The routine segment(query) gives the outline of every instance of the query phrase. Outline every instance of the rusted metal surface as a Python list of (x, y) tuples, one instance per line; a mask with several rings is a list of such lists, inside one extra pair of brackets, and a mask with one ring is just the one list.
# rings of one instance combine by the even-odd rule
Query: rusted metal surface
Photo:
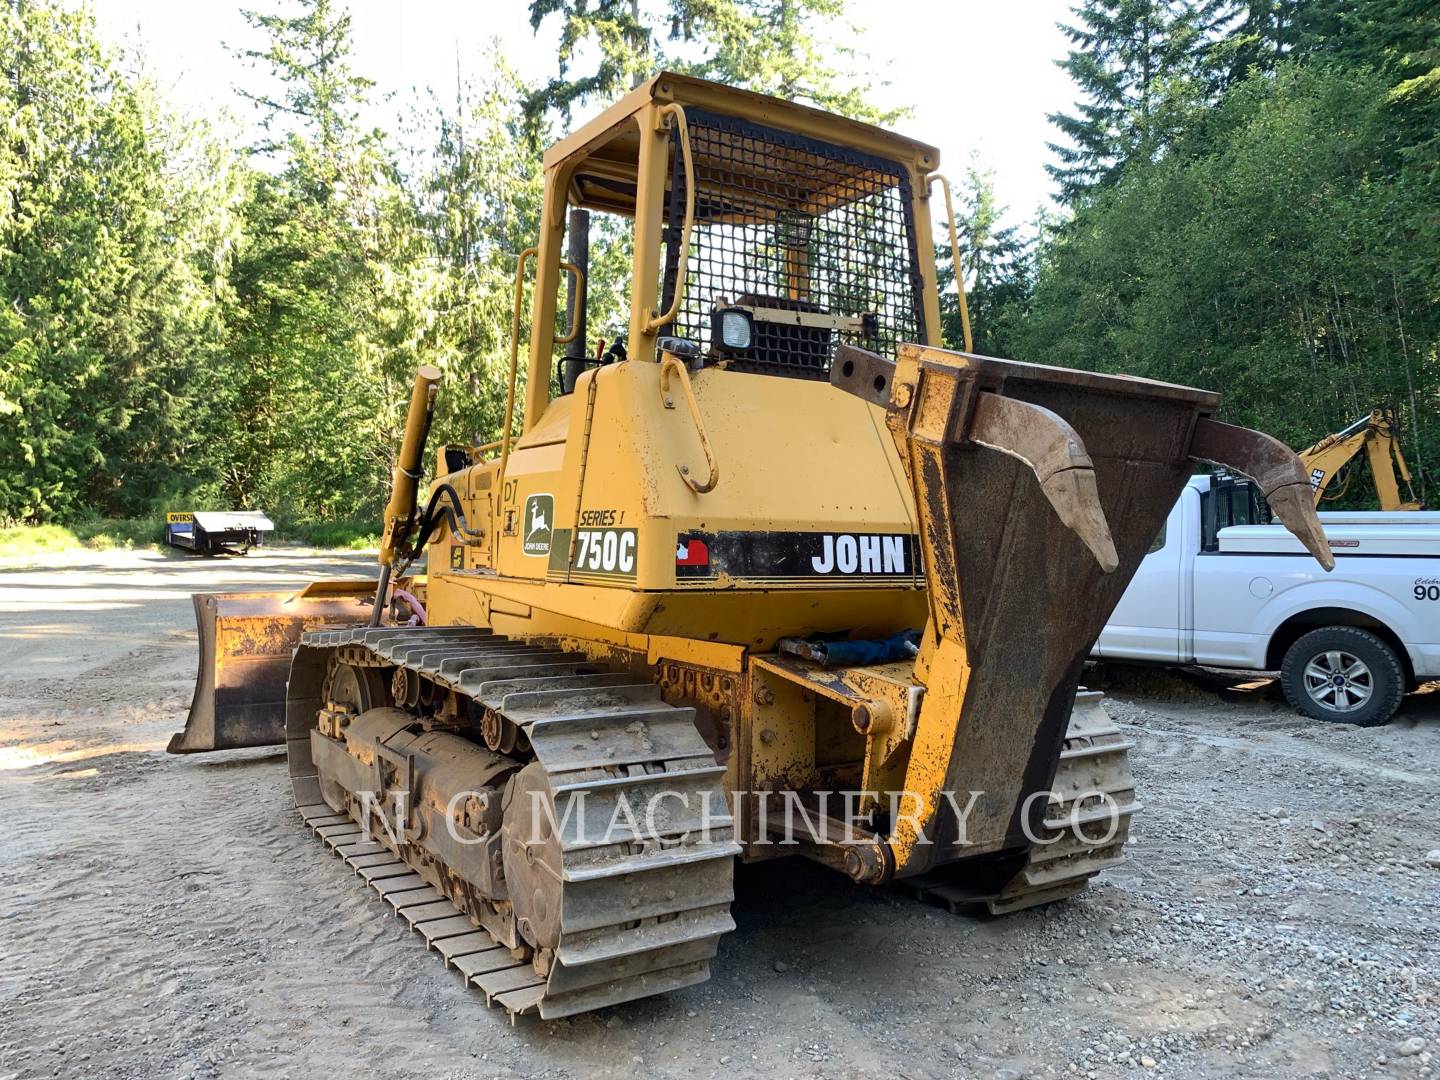
[(185, 728), (173, 736), (166, 750), (171, 753), (192, 753), (234, 748), (284, 744), (285, 689), (292, 654), (303, 632), (324, 625), (360, 624), (367, 619), (374, 586), (370, 581), (316, 582), (297, 592), (193, 595), (199, 641), (197, 680)]
[(660, 688), (663, 700), (672, 705), (695, 708), (695, 726), (714, 753), (717, 763), (725, 764), (731, 757), (736, 721), (743, 709), (744, 679), (736, 673), (673, 660), (667, 660), (656, 666), (656, 680)]
[[(775, 679), (795, 686), (800, 706), (813, 713), (815, 699), (827, 699), (841, 706), (839, 713), (865, 744), (856, 782), (856, 790), (872, 793), (859, 803), (860, 812), (868, 812), (882, 803), (884, 793), (902, 788), (910, 742), (916, 730), (924, 688), (915, 681), (911, 662), (897, 662), (859, 667), (828, 668), (798, 657), (779, 654), (752, 659), (752, 673), (767, 700), (758, 701), (764, 711), (772, 712)], [(754, 764), (744, 788), (760, 790), (805, 790), (807, 762), (815, 759), (814, 719), (801, 726), (811, 734), (809, 744), (775, 735), (756, 746), (749, 757)], [(777, 715), (769, 727), (752, 734), (753, 738), (788, 722)]]
[(893, 854), (884, 837), (849, 820), (829, 813), (829, 807), (807, 794), (766, 815), (765, 823), (771, 842), (783, 844), (793, 852), (843, 873), (859, 884), (883, 884), (889, 881), (894, 871)]
[[(1210, 392), (1156, 382), (1012, 362), (905, 344), (895, 365), (857, 349), (840, 350), (831, 382), (887, 409), (887, 421), (911, 486), (918, 514), (931, 611), (915, 670), (926, 690), (902, 785), (924, 804), (914, 820), (897, 819), (892, 837), (898, 876), (916, 875), (945, 862), (996, 852), (1025, 850), (1045, 824), (1043, 801), (1026, 797), (1046, 790), (1055, 776), (1083, 660), (1189, 475), (1193, 457), (1224, 453), (1233, 467), (1267, 469), (1266, 477), (1286, 477), (1284, 457), (1267, 454), (1263, 435), (1213, 446), (1205, 427), (1195, 448), (1196, 427), (1213, 412), (1220, 399)], [(1051, 492), (1035, 488), (1048, 477), (1087, 473), (1094, 484), (1073, 485), (1057, 506)], [(982, 792), (963, 823), (943, 792)]]
[(1196, 424), (1190, 450), (1191, 458), (1222, 465), (1250, 476), (1261, 488), (1273, 512), (1328, 572), (1334, 569), (1334, 561), (1317, 515), (1309, 473), (1297, 455), (1277, 439), (1256, 431), (1202, 418)]
[(1113, 572), (1118, 565), (1118, 558), (1098, 496), (1093, 465), (1078, 435), (1061, 417), (1041, 406), (986, 392), (977, 393), (968, 438), (975, 443), (1014, 457), (1031, 468), (1045, 495), (1062, 522), (1086, 544), (1103, 570)]

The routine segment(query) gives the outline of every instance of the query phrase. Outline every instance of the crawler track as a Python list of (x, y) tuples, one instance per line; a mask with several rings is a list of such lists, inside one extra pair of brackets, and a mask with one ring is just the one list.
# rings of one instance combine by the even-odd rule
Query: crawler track
[(1077, 696), (1051, 790), (1062, 800), (1048, 806), (1039, 843), (1032, 844), (1025, 866), (995, 896), (983, 897), (941, 873), (902, 880), (899, 884), (923, 900), (948, 907), (953, 912), (982, 900), (992, 914), (1003, 914), (1066, 898), (1084, 890), (1094, 875), (1122, 864), (1130, 819), (1142, 807), (1136, 802), (1128, 752), (1134, 746), (1103, 709), (1101, 692), (1081, 690)]
[[(723, 772), (694, 726), (693, 710), (664, 704), (658, 687), (627, 675), (597, 671), (580, 656), (526, 644), (471, 628), (364, 628), (306, 633), (297, 651), (287, 712), (290, 769), (297, 807), (306, 823), (492, 1004), (502, 1005), (513, 1015), (531, 1012), (555, 1018), (704, 982), (720, 936), (731, 930), (733, 856), (738, 853), (721, 783)], [(368, 840), (350, 811), (327, 802), (310, 748), (325, 669), (332, 657), (350, 664), (400, 669), (446, 691), (453, 689), (516, 725), (530, 748), (511, 784), (511, 800), (533, 791), (550, 802), (558, 829), (541, 830), (546, 842), (517, 845), (507, 831), (505, 861), (509, 891), (526, 890), (534, 925), (507, 945), (465, 910), (466, 898), (447, 867), (419, 842), (402, 842), (378, 833)], [(640, 819), (661, 791), (668, 793), (637, 831), (616, 808), (623, 801)]]

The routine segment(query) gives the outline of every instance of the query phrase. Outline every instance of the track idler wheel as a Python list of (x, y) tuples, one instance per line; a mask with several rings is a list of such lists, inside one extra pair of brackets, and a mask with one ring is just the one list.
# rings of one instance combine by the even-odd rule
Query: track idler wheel
[(336, 663), (330, 672), (325, 693), (327, 703), (333, 706), (347, 707), (355, 715), (389, 704), (383, 679), (377, 669), (369, 667), (359, 667), (343, 663)]
[[(388, 704), (385, 683), (378, 670), (331, 661), (323, 688), (323, 704), (317, 715), (317, 726), (322, 735), (332, 739), (343, 739), (347, 728), (356, 718), (373, 709), (383, 708)], [(333, 809), (342, 810), (346, 803), (346, 794), (341, 786), (322, 774), (317, 777), (323, 798)]]

